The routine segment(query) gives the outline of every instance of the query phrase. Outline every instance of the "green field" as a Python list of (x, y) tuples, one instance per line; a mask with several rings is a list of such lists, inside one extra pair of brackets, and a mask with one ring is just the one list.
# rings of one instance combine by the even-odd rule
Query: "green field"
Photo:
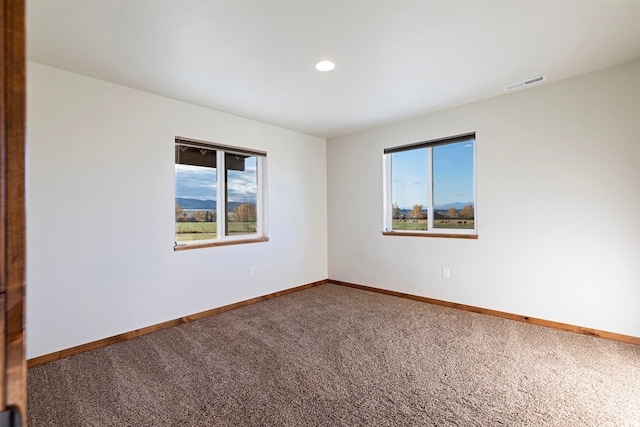
[[(185, 241), (202, 240), (215, 239), (217, 236), (217, 222), (176, 222), (176, 241)], [(228, 225), (229, 231), (228, 235), (237, 235), (254, 233), (257, 231), (256, 222), (229, 222)]]
[(421, 231), (427, 230), (427, 219), (423, 220), (393, 220), (393, 230), (410, 230), (408, 231), (423, 230)]
[[(474, 220), (460, 220), (456, 219), (442, 220), (438, 219), (434, 221), (434, 228), (441, 229), (474, 229)], [(393, 229), (398, 231), (405, 230), (414, 231), (419, 230), (423, 231), (427, 230), (427, 220), (393, 220)]]
[(445, 229), (474, 229), (474, 220), (464, 220), (454, 219), (452, 220), (434, 220), (434, 228)]

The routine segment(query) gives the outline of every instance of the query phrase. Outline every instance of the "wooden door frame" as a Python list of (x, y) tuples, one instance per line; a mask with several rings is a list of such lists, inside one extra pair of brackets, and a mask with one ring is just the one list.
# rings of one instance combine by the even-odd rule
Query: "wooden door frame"
[(25, 0), (2, 0), (0, 12), (0, 46), (1, 51), (0, 106), (1, 123), (0, 160), (0, 360), (0, 411), (12, 410), (20, 416), (3, 414), (2, 422), (11, 426), (26, 425), (26, 367), (24, 345), (25, 249), (25, 124), (26, 106), (25, 10)]

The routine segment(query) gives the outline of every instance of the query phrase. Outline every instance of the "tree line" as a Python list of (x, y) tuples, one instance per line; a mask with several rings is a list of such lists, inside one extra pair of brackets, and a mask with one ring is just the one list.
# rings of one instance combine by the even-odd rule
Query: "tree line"
[[(175, 214), (176, 222), (216, 222), (217, 218), (217, 215), (215, 211), (200, 210), (196, 211), (185, 211), (179, 204), (175, 204)], [(244, 222), (255, 222), (257, 219), (257, 215), (256, 206), (249, 204), (241, 204), (233, 210), (233, 211), (229, 216), (229, 221)]]
[[(461, 209), (459, 213), (455, 207), (448, 208), (446, 214), (438, 211), (434, 211), (434, 219), (456, 219), (454, 218), (469, 220), (474, 219), (474, 208), (472, 204), (468, 204)], [(402, 211), (397, 204), (392, 204), (392, 217), (394, 220), (405, 219), (426, 219), (427, 215), (423, 210), (423, 205), (419, 204), (414, 205), (411, 211), (406, 214), (402, 212)]]

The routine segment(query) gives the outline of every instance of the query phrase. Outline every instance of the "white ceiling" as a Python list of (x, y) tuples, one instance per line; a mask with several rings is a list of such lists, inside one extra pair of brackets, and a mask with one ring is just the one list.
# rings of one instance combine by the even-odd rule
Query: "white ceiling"
[[(325, 138), (329, 138), (469, 102), (503, 94), (503, 86), (543, 74), (549, 76), (546, 83), (640, 59), (640, 1), (196, 1), (73, 1), (29, 0), (27, 8), (28, 58), (32, 61)], [(313, 67), (321, 58), (335, 61), (336, 70), (322, 74)]]

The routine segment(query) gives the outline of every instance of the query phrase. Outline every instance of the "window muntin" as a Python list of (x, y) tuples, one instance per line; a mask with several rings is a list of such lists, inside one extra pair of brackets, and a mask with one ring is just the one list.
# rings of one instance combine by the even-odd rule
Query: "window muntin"
[(241, 239), (265, 238), (263, 201), (264, 181), (263, 175), (266, 153), (237, 148), (211, 144), (198, 141), (176, 138), (175, 145), (175, 246), (197, 245), (198, 247), (209, 244), (213, 245)]
[(421, 234), (425, 233), (442, 234), (477, 234), (475, 207), (475, 133), (388, 149), (384, 150), (385, 181), (385, 222), (384, 227), (385, 231)]

